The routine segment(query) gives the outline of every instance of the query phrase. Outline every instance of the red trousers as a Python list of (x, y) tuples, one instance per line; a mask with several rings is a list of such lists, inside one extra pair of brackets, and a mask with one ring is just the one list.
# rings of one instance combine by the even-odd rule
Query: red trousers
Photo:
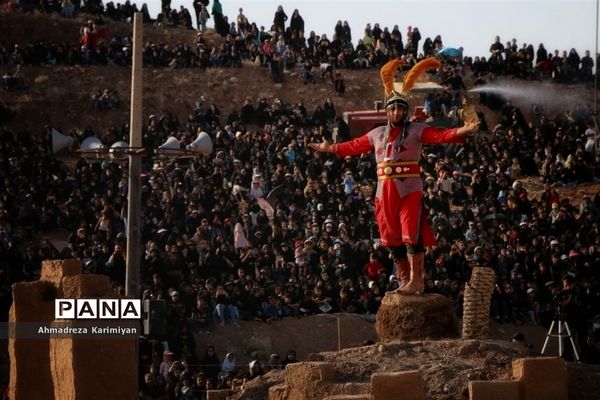
[(400, 198), (395, 185), (392, 180), (383, 182), (381, 198), (375, 198), (376, 212), (376, 218), (379, 228), (381, 240), (381, 245), (386, 247), (410, 244), (415, 245), (420, 244), (426, 247), (436, 246), (437, 242), (424, 212), (422, 201), (423, 192), (413, 192)]

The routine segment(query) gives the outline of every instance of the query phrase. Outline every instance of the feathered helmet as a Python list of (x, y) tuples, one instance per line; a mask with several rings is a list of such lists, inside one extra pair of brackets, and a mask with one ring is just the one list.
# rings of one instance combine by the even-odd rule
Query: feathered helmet
[(397, 92), (394, 88), (394, 74), (397, 68), (405, 64), (404, 60), (395, 59), (388, 62), (381, 68), (380, 73), (383, 82), (385, 93), (385, 109), (391, 105), (398, 105), (407, 109), (409, 108), (408, 102), (405, 95), (411, 90), (419, 77), (424, 72), (431, 69), (439, 68), (441, 65), (438, 59), (431, 57), (419, 62), (410, 69), (405, 75), (403, 79), (403, 84), (401, 92)]

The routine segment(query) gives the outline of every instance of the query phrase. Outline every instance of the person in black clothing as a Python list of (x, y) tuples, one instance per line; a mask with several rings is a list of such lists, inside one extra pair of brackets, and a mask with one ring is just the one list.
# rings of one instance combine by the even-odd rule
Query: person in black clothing
[(421, 39), (422, 38), (418, 28), (414, 26), (412, 33), (411, 39), (413, 46), (414, 50), (413, 54), (416, 58), (418, 51), (419, 43)]
[(443, 85), (447, 85), (449, 86), (451, 90), (466, 90), (462, 77), (455, 72), (457, 71), (453, 71), (451, 76), (440, 83)]
[(334, 82), (334, 86), (335, 90), (339, 95), (343, 95), (345, 91), (345, 84), (340, 72), (336, 72)]
[(216, 353), (214, 345), (210, 345), (206, 348), (205, 353), (200, 362), (202, 368), (205, 376), (208, 380), (212, 381), (213, 386), (216, 387), (218, 383), (218, 376), (221, 368), (220, 361)]
[(273, 22), (278, 32), (282, 33), (285, 32), (285, 22), (286, 22), (288, 18), (281, 5), (279, 5), (275, 14)]
[(113, 253), (108, 260), (105, 265), (109, 275), (113, 281), (123, 284), (125, 283), (126, 262), (123, 254), (123, 250), (121, 244), (115, 244)]
[(295, 9), (291, 17), (290, 22), (290, 28), (292, 33), (295, 33), (304, 32), (304, 21), (302, 17), (300, 15), (298, 9)]
[(499, 36), (495, 36), (495, 40), (490, 47), (490, 48), (489, 52), (493, 54), (489, 58), (496, 60), (500, 60), (502, 59), (502, 55), (505, 49), (503, 44), (501, 42)]
[(294, 350), (289, 350), (286, 356), (282, 362), (283, 369), (286, 365), (298, 362), (296, 355), (296, 351)]
[[(585, 305), (575, 278), (567, 274), (562, 278), (563, 289), (556, 297), (558, 304), (560, 305), (564, 320), (568, 323), (573, 340), (577, 349), (581, 349), (587, 338), (587, 328), (585, 312)], [(575, 360), (571, 344), (567, 343), (565, 347), (563, 357), (568, 360)]]
[(586, 49), (585, 53), (585, 57), (581, 58), (581, 80), (585, 82), (587, 82), (591, 81), (593, 76), (593, 72), (592, 71), (594, 66), (594, 62), (590, 55), (590, 51)]
[(283, 73), (283, 69), (281, 63), (281, 57), (279, 53), (275, 53), (272, 58), (270, 62), (270, 67), (272, 78), (274, 83), (282, 83), (284, 79)]

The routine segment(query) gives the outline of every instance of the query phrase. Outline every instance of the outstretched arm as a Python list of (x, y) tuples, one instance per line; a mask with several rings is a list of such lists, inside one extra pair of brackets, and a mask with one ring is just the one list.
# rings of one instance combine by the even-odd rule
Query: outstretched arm
[(465, 136), (477, 130), (480, 123), (479, 121), (467, 121), (461, 128), (441, 129), (428, 127), (423, 130), (421, 138), (421, 142), (425, 144), (457, 143), (463, 143)]
[(325, 138), (321, 143), (309, 143), (308, 146), (312, 149), (319, 152), (330, 153), (334, 153), (334, 146), (329, 143)]
[(309, 143), (308, 146), (313, 150), (321, 152), (333, 153), (341, 157), (358, 155), (366, 153), (373, 149), (368, 133), (362, 136), (352, 140), (341, 143), (330, 144), (327, 140), (324, 140), (320, 143)]

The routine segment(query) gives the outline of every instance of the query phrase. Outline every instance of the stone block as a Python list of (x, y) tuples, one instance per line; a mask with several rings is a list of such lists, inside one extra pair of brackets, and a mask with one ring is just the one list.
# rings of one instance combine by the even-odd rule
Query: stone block
[(288, 400), (289, 396), (288, 393), (289, 389), (287, 385), (282, 384), (280, 385), (276, 385), (269, 388), (268, 396), (268, 400)]
[(93, 400), (116, 399), (131, 399), (136, 398), (137, 376), (137, 367), (136, 352), (137, 340), (131, 337), (115, 338), (89, 338), (76, 337), (72, 338), (50, 338), (50, 361), (49, 365), (54, 383), (54, 398), (64, 400)]
[(64, 276), (62, 280), (62, 290), (63, 298), (75, 299), (82, 298), (100, 298), (105, 297), (111, 294), (111, 285), (110, 278), (106, 275), (85, 274), (87, 275)]
[(371, 384), (373, 399), (376, 400), (425, 400), (425, 396), (422, 375), (420, 371), (403, 371), (401, 372), (388, 372), (374, 373), (371, 377)]
[(228, 390), (208, 390), (206, 399), (209, 400), (226, 400), (230, 393), (230, 391)]
[[(54, 393), (52, 376), (48, 367), (49, 363), (49, 344), (47, 340), (29, 338), (29, 334), (23, 335), (43, 323), (50, 323), (54, 318), (54, 299), (58, 290), (49, 282), (35, 281), (33, 282), (21, 282), (13, 284), (13, 301), (9, 313), (9, 327), (16, 330), (9, 337), (8, 349), (10, 361), (10, 374), (9, 389), (12, 399), (39, 400), (45, 400), (49, 398), (48, 393)], [(32, 385), (32, 379), (36, 381)]]
[(57, 290), (54, 285), (49, 282), (37, 281), (31, 282), (20, 282), (16, 283), (12, 286), (13, 296), (13, 303), (11, 307), (12, 314), (9, 315), (9, 322), (49, 322), (54, 320), (54, 301), (57, 297)]
[(335, 383), (327, 384), (325, 388), (325, 392), (334, 395), (360, 395), (369, 394), (371, 391), (371, 386), (370, 382), (349, 382), (347, 383)]
[(288, 400), (320, 400), (327, 395), (334, 394), (327, 390), (328, 385), (333, 378), (335, 373), (333, 364), (325, 362), (297, 362), (299, 363), (288, 364), (285, 370), (285, 382), (289, 389), (288, 394)]
[(568, 400), (568, 380), (567, 369), (564, 360), (558, 357), (541, 357), (539, 358), (526, 358), (514, 360), (512, 365), (513, 371), (513, 377), (520, 382), (520, 396), (521, 400), (534, 400), (538, 399), (551, 400)]
[(519, 400), (519, 389), (520, 385), (518, 381), (470, 381), (468, 384), (469, 400)]
[(324, 397), (324, 400), (370, 400), (371, 398), (372, 397), (368, 394), (350, 395), (345, 395), (341, 394), (343, 395), (335, 395)]
[(314, 386), (314, 384), (328, 381), (332, 379), (335, 372), (334, 367), (331, 363), (323, 362), (297, 362), (299, 363), (288, 364), (285, 370), (286, 374), (285, 383), (291, 387), (299, 387)]
[(60, 290), (63, 277), (79, 275), (82, 271), (82, 266), (80, 261), (75, 259), (69, 259), (65, 260), (44, 260), (42, 263), (42, 270), (40, 280), (51, 282), (59, 291), (59, 297), (63, 296)]
[(410, 295), (403, 295), (395, 293), (385, 295), (377, 314), (375, 328), (380, 341), (389, 341), (400, 340), (404, 341), (458, 337), (457, 319), (450, 300), (438, 294)]

